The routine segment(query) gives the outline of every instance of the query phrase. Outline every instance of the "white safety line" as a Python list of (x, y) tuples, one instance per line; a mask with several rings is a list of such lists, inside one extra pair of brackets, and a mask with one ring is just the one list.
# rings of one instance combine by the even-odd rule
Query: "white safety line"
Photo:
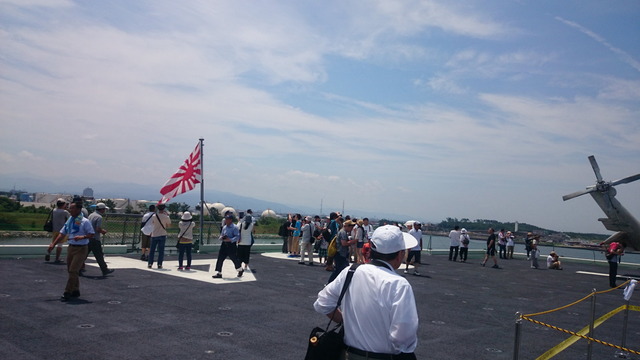
[[(223, 278), (215, 279), (211, 276), (216, 274), (215, 269), (216, 259), (195, 259), (191, 262), (192, 267), (189, 271), (183, 270), (178, 270), (178, 260), (167, 260), (163, 261), (163, 269), (157, 269), (157, 262), (153, 263), (153, 268), (149, 270), (147, 261), (118, 256), (108, 256), (104, 258), (110, 269), (136, 269), (146, 271), (193, 280), (216, 284), (228, 284), (252, 281), (257, 281), (249, 267), (248, 271), (245, 271), (242, 277), (238, 278), (232, 261), (228, 259), (224, 261), (222, 271)], [(209, 271), (194, 269), (193, 266), (209, 265)], [(87, 264), (98, 268), (98, 264), (89, 257)], [(117, 272), (114, 272), (113, 276), (117, 276)], [(186, 258), (183, 263), (186, 264)]]

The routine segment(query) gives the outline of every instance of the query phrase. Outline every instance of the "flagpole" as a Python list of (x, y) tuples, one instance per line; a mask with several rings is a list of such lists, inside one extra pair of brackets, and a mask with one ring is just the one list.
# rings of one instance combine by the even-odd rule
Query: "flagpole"
[(204, 179), (203, 162), (204, 164), (203, 157), (203, 145), (204, 139), (200, 137), (200, 162), (201, 170), (200, 193), (200, 209), (201, 209), (199, 225), (200, 231), (200, 239), (198, 249), (195, 250), (198, 251), (200, 246), (204, 245), (204, 236), (203, 238), (204, 230), (203, 232), (204, 226), (204, 211), (205, 207), (204, 198)]

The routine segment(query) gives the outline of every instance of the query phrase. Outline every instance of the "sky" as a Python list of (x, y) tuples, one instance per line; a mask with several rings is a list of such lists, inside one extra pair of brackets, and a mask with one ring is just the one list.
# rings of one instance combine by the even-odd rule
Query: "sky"
[[(357, 216), (358, 210), (397, 214), (435, 223), (448, 217), (523, 222), (560, 231), (609, 233), (596, 219), (604, 215), (588, 194), (563, 203), (562, 196), (596, 183), (587, 157), (594, 154), (607, 181), (640, 173), (640, 1), (600, 1), (493, 0), (489, 1), (344, 1), (188, 1), (158, 0), (140, 1), (0, 0), (0, 178), (22, 174), (64, 182), (68, 177), (161, 187), (204, 137), (204, 187), (287, 204), (341, 211)], [(640, 185), (640, 181), (617, 186), (619, 201), (640, 218)]]

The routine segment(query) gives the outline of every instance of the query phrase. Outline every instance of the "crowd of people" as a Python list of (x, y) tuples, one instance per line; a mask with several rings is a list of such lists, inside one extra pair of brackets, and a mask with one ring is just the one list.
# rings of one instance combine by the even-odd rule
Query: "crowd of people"
[[(334, 321), (344, 322), (346, 351), (349, 359), (372, 358), (398, 358), (415, 359), (418, 320), (415, 301), (410, 283), (396, 271), (404, 264), (404, 274), (409, 274), (413, 264), (413, 275), (420, 276), (421, 255), (423, 248), (421, 223), (417, 221), (406, 224), (406, 232), (400, 224), (379, 226), (375, 231), (367, 218), (359, 219), (333, 212), (326, 218), (290, 214), (278, 231), (283, 240), (282, 251), (289, 257), (298, 259), (300, 265), (312, 266), (321, 265), (331, 273), (324, 287), (319, 293), (313, 308)], [(68, 278), (61, 300), (66, 301), (80, 296), (79, 281), (88, 253), (93, 253), (104, 277), (112, 271), (105, 264), (100, 236), (107, 233), (102, 224), (104, 212), (109, 208), (103, 203), (98, 203), (90, 216), (80, 200), (68, 204), (60, 198), (51, 214), (55, 231), (44, 260), (50, 261), (52, 250), (56, 249), (55, 262), (61, 263), (61, 243), (68, 242), (67, 260)], [(250, 209), (239, 213), (237, 222), (232, 212), (224, 215), (219, 238), (221, 244), (217, 257), (213, 278), (222, 278), (222, 264), (228, 257), (232, 262), (239, 278), (249, 269), (251, 247), (254, 243), (254, 228), (256, 220)], [(149, 268), (162, 269), (168, 228), (173, 225), (164, 204), (151, 205), (141, 221), (141, 260), (147, 262)], [(489, 227), (482, 267), (492, 258), (494, 268), (499, 268), (498, 259), (505, 260), (513, 259), (514, 233), (502, 229), (497, 233)], [(178, 225), (178, 271), (191, 270), (194, 222), (190, 212), (183, 212)], [(448, 260), (452, 262), (467, 262), (471, 239), (468, 230), (456, 226), (449, 233), (450, 246)], [(606, 253), (610, 268), (610, 286), (616, 287), (617, 264), (624, 252), (624, 244), (615, 242), (607, 246)], [(525, 240), (526, 255), (533, 269), (538, 269), (538, 244), (540, 236), (529, 232)], [(556, 251), (551, 251), (546, 260), (548, 269), (562, 270), (563, 266)], [(358, 320), (372, 313), (382, 315), (366, 323)], [(347, 294), (340, 307), (345, 286), (351, 286), (356, 290)]]

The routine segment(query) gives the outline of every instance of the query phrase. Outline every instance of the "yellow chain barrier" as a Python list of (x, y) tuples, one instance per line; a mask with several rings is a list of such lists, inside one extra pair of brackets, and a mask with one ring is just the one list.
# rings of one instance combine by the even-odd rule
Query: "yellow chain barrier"
[(525, 317), (530, 317), (548, 314), (554, 312), (565, 309), (572, 306), (577, 304), (589, 298), (595, 294), (600, 294), (612, 291), (624, 286), (630, 282), (630, 280), (627, 280), (627, 281), (618, 286), (617, 287), (606, 290), (599, 292), (595, 292), (588, 295), (583, 298), (576, 301), (567, 305), (554, 309), (546, 311), (535, 313), (523, 315), (521, 316)]
[[(631, 281), (629, 280), (616, 287), (606, 290), (598, 292), (594, 292), (574, 302), (554, 309), (536, 313), (520, 315), (520, 318), (539, 325), (543, 326), (572, 335), (573, 336), (550, 349), (538, 358), (537, 360), (549, 359), (556, 355), (577, 341), (581, 338), (603, 345), (615, 348), (619, 350), (638, 355), (640, 355), (640, 351), (631, 349), (593, 338), (585, 335), (589, 330), (588, 326), (577, 332), (565, 329), (533, 319), (532, 317), (551, 313), (571, 307), (597, 294), (601, 294), (613, 291), (627, 285)], [(640, 306), (623, 305), (598, 318), (594, 323), (594, 328), (598, 326), (611, 317), (621, 311), (628, 309), (632, 311), (640, 311)]]
[[(523, 315), (521, 318), (539, 325), (545, 326), (559, 331), (597, 343), (603, 345), (608, 346), (627, 352), (638, 355), (640, 355), (640, 351), (638, 351), (623, 347), (610, 343), (603, 341), (581, 334), (568, 330), (564, 329), (532, 319), (527, 317)], [(540, 357), (537, 359), (541, 359), (544, 357)], [(625, 308), (626, 306), (621, 307)]]

